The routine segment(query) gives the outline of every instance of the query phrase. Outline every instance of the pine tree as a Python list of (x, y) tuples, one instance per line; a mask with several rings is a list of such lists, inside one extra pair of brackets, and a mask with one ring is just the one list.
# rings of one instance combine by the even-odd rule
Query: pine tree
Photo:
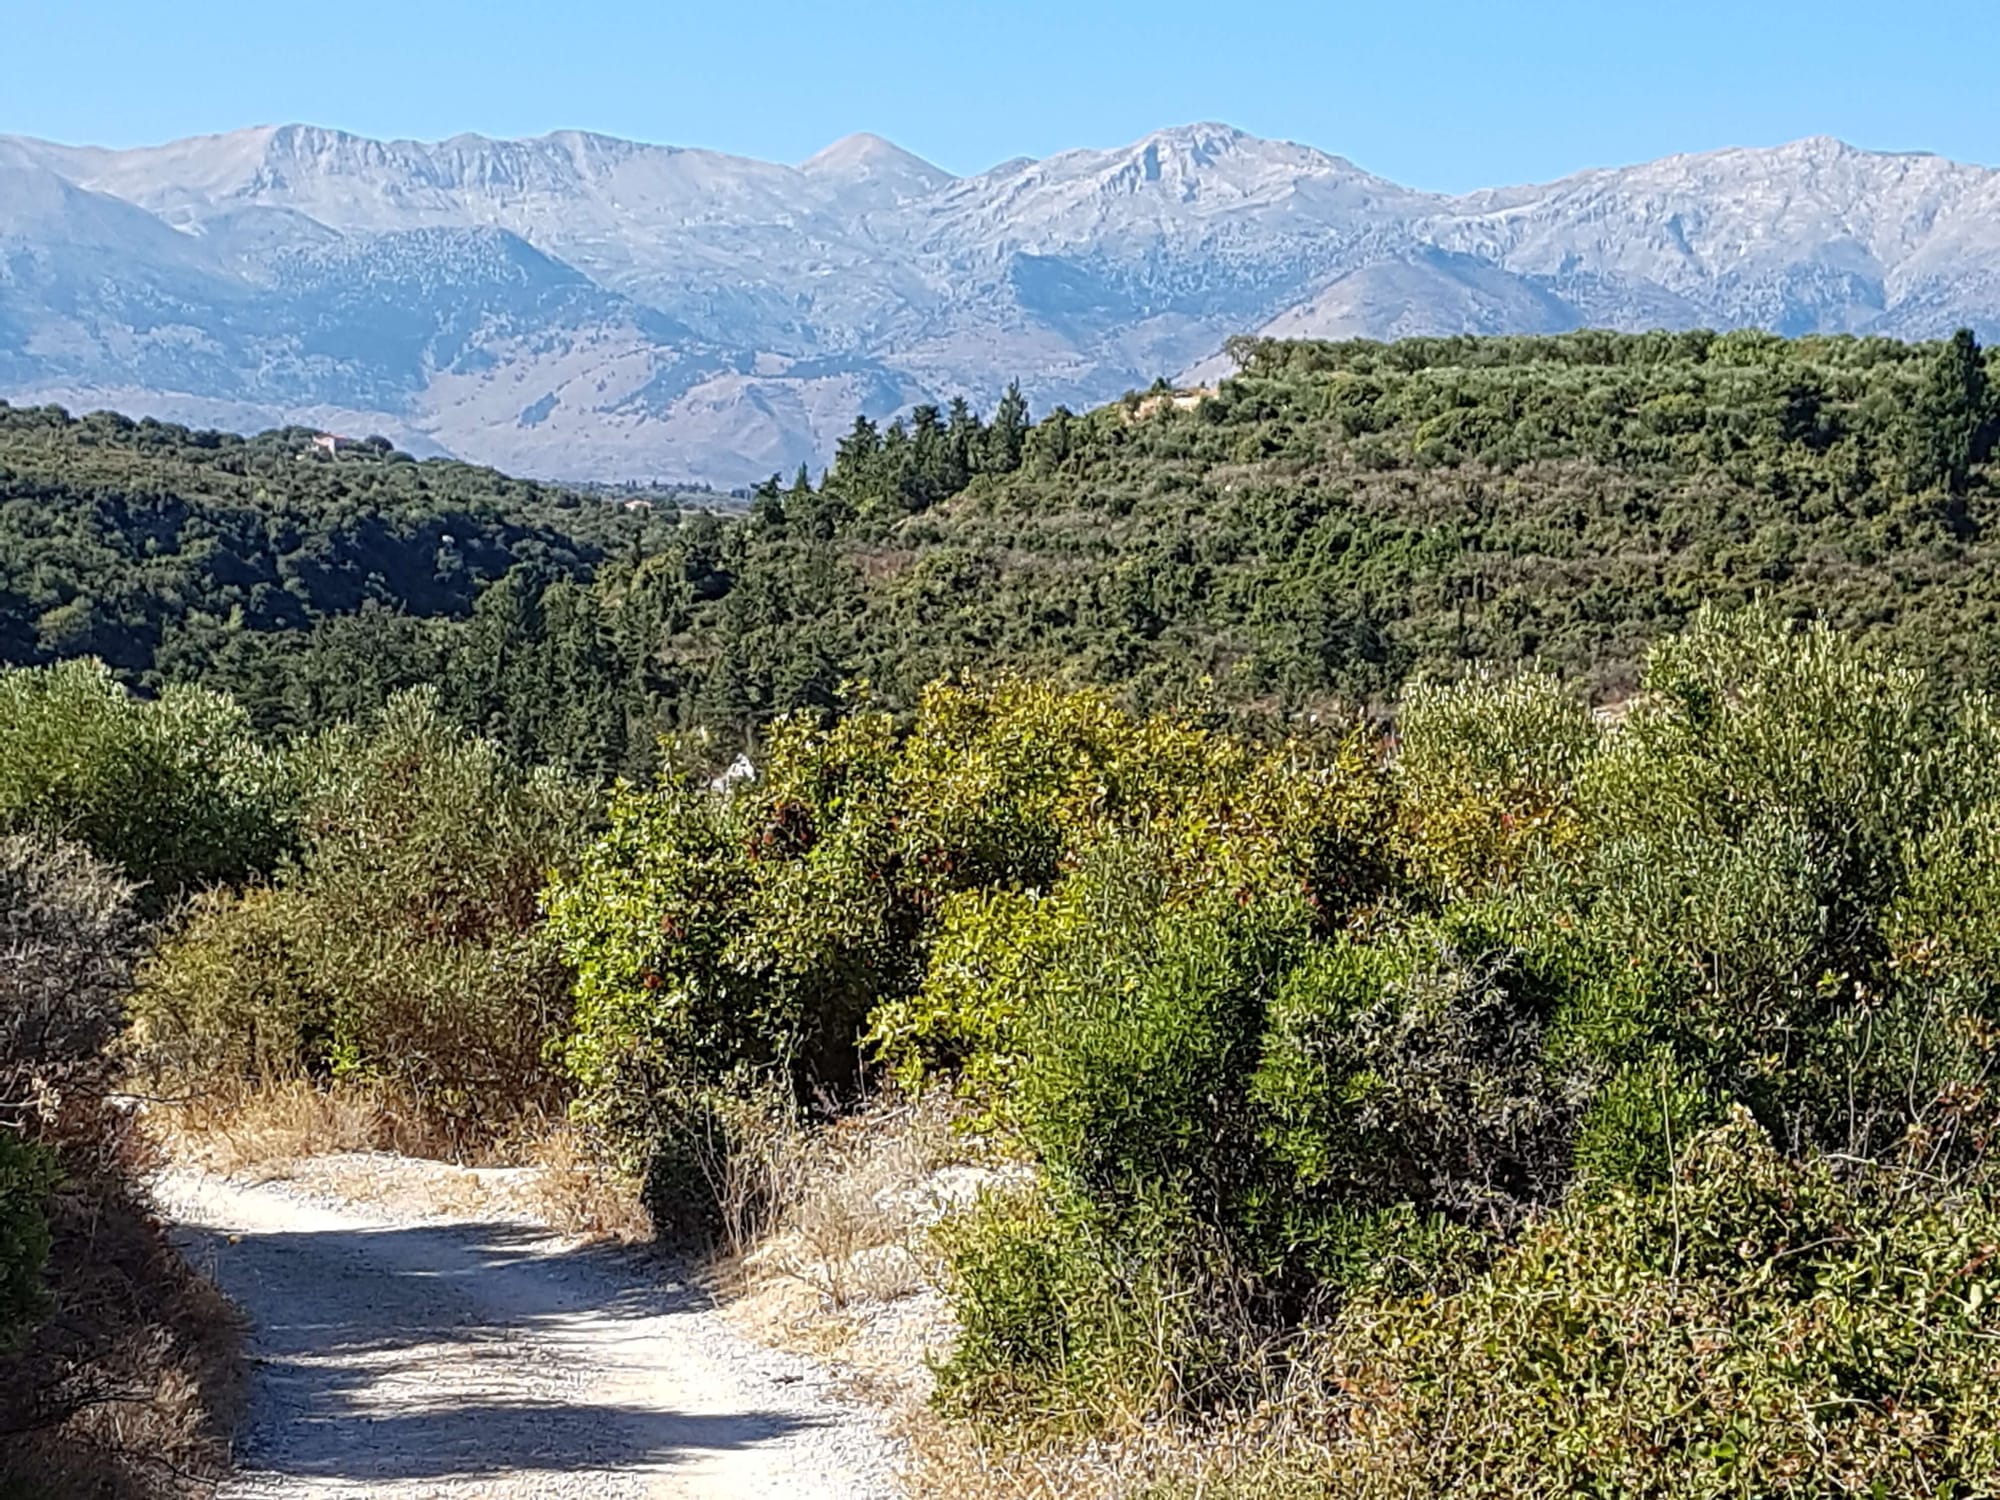
[(955, 451), (956, 443), (938, 406), (926, 403), (915, 408), (911, 414), (909, 461), (900, 478), (899, 493), (905, 510), (915, 513), (926, 509), (962, 489), (967, 477)]
[(973, 472), (984, 446), (985, 428), (964, 398), (956, 396), (949, 404), (946, 430), (950, 472), (948, 478), (951, 494), (963, 488)]
[(1973, 332), (1961, 328), (1937, 353), (1911, 406), (1907, 443), (1907, 459), (1914, 488), (1942, 487), (1954, 495), (1963, 495), (1972, 468), (1991, 456), (1995, 429), (1995, 411), (1983, 354)]
[(858, 415), (848, 435), (837, 444), (833, 473), (850, 479), (859, 480), (868, 473), (874, 460), (882, 450), (882, 437), (875, 424), (865, 415)]
[(1079, 443), (1076, 429), (1081, 424), (1066, 406), (1058, 405), (1033, 431), (1032, 456), (1038, 469), (1050, 472), (1060, 467)]
[(750, 510), (751, 522), (761, 530), (773, 532), (784, 530), (786, 521), (786, 506), (780, 489), (778, 476), (774, 474), (754, 488)]
[(996, 409), (992, 423), (987, 430), (979, 466), (985, 473), (1008, 473), (1020, 468), (1026, 435), (1030, 426), (1029, 408), (1017, 380), (1010, 383)]
[(596, 595), (572, 580), (559, 580), (543, 593), (542, 612), (549, 641), (547, 677), (539, 687), (552, 707), (546, 741), (534, 747), (530, 760), (555, 762), (582, 776), (603, 777), (620, 769), (627, 759), (628, 704), (624, 676)]

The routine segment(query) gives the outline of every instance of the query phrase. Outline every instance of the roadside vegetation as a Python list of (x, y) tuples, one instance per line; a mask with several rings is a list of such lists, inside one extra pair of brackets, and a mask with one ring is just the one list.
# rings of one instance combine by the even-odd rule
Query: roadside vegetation
[[(114, 1065), (152, 1118), (224, 1133), (260, 1108), (271, 1132), (480, 1158), (547, 1142), (577, 1223), (610, 1226), (635, 1196), (662, 1237), (777, 1269), (829, 1315), (934, 1289), (949, 1312), (915, 1481), (935, 1491), (1224, 1496), (1985, 1494), (2000, 1486), (2000, 1200), (1989, 1164), (2000, 989), (2000, 711), (1986, 693), (1993, 404), (1978, 347), (1695, 336), (1246, 348), (1246, 375), (1201, 404), (857, 431), (824, 484), (772, 489), (718, 536), (729, 586), (700, 585), (680, 537), (552, 586), (589, 639), (629, 664), (618, 630), (648, 619), (642, 678), (592, 679), (520, 621), (561, 614), (507, 573), (441, 627), (508, 643), (477, 714), (449, 682), (289, 727), (200, 684), (133, 696), (108, 667), (65, 661), (0, 674), (0, 881), (21, 966), (0, 1145), (0, 1312), (20, 1360), (66, 1359), (64, 1204), (131, 1179), (138, 1139), (110, 1098)], [(1083, 647), (1092, 597), (1180, 526), (1193, 559), (1121, 656)], [(895, 628), (904, 647), (874, 678), (777, 693), (723, 663), (753, 638), (842, 674)], [(976, 533), (1013, 560), (912, 610), (899, 579), (962, 562)], [(1271, 609), (1341, 610), (1362, 582), (1381, 607), (1368, 631), (1285, 635)], [(616, 703), (624, 748), (567, 752), (590, 703)], [(906, 544), (917, 550), (858, 596), (814, 590)], [(910, 1183), (970, 1163), (969, 1189), (918, 1202)], [(640, 604), (642, 578), (673, 581), (680, 615)], [(1253, 503), (1275, 530), (1228, 546)], [(924, 471), (958, 431), (963, 464)], [(718, 776), (749, 743), (755, 776)]]
[(0, 674), (0, 1493), (141, 1496), (197, 1491), (224, 1468), (237, 1381), (235, 1316), (215, 1291), (180, 1260), (148, 1213), (141, 1184), (153, 1153), (120, 1101), (118, 1049), (133, 972), (148, 943), (148, 920), (196, 881), (242, 875), (242, 851), (270, 849), (272, 789), (255, 771), (264, 759), (226, 703), (191, 691), (141, 705), (93, 665), (73, 664), (48, 671)]

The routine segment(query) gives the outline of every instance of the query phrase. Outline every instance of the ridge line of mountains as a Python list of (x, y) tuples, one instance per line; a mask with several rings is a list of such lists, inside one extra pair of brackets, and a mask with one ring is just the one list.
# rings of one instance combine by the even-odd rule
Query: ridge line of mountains
[(1332, 338), (1700, 327), (1934, 338), (1961, 326), (2000, 333), (2000, 171), (1928, 155), (1867, 152), (1828, 138), (1696, 154), (1453, 197), (1407, 189), (1311, 148), (1204, 123), (1161, 131), (1118, 150), (1072, 150), (959, 178), (873, 135), (850, 136), (796, 166), (576, 132), (519, 140), (384, 141), (294, 124), (119, 151), (0, 136), (0, 396), (247, 430), (297, 421), (543, 477), (606, 482), (692, 480), (735, 486), (825, 460), (854, 419), (962, 397), (984, 408), (1016, 377), (1036, 409), (1099, 404), (1162, 376), (1200, 382), (1228, 368), (1220, 349), (1232, 334)]

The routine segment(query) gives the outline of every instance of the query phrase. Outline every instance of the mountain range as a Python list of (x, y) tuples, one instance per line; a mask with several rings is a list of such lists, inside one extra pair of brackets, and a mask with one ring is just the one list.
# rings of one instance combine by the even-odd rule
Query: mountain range
[(1035, 408), (1099, 403), (1158, 378), (1209, 379), (1231, 334), (1338, 337), (1706, 326), (1936, 337), (1960, 326), (2000, 332), (2000, 172), (1929, 155), (1870, 153), (1828, 138), (1686, 156), (1454, 197), (1407, 189), (1318, 150), (1203, 123), (1162, 131), (1118, 150), (1072, 150), (959, 178), (875, 136), (853, 135), (795, 166), (570, 131), (527, 140), (380, 141), (306, 125), (260, 128), (125, 151), (0, 136), (0, 398), (105, 408), (245, 430), (293, 420), (550, 477), (598, 481), (696, 479), (732, 486), (823, 459), (854, 418), (962, 396), (985, 408), (1017, 377)]

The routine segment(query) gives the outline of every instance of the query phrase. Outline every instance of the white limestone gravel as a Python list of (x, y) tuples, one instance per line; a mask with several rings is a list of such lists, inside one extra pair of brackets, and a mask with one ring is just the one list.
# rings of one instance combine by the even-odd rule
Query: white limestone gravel
[(897, 1495), (894, 1448), (866, 1411), (837, 1399), (830, 1370), (750, 1341), (658, 1260), (622, 1247), (582, 1244), (552, 1233), (504, 1202), (424, 1212), (435, 1164), (372, 1156), (364, 1165), (378, 1191), (360, 1203), (302, 1183), (249, 1181), (179, 1168), (161, 1175), (154, 1194), (186, 1251), (249, 1316), (253, 1395), (238, 1477), (222, 1489), (223, 1500), (306, 1500), (310, 1497), (675, 1497), (785, 1497), (789, 1500), (860, 1500)]

